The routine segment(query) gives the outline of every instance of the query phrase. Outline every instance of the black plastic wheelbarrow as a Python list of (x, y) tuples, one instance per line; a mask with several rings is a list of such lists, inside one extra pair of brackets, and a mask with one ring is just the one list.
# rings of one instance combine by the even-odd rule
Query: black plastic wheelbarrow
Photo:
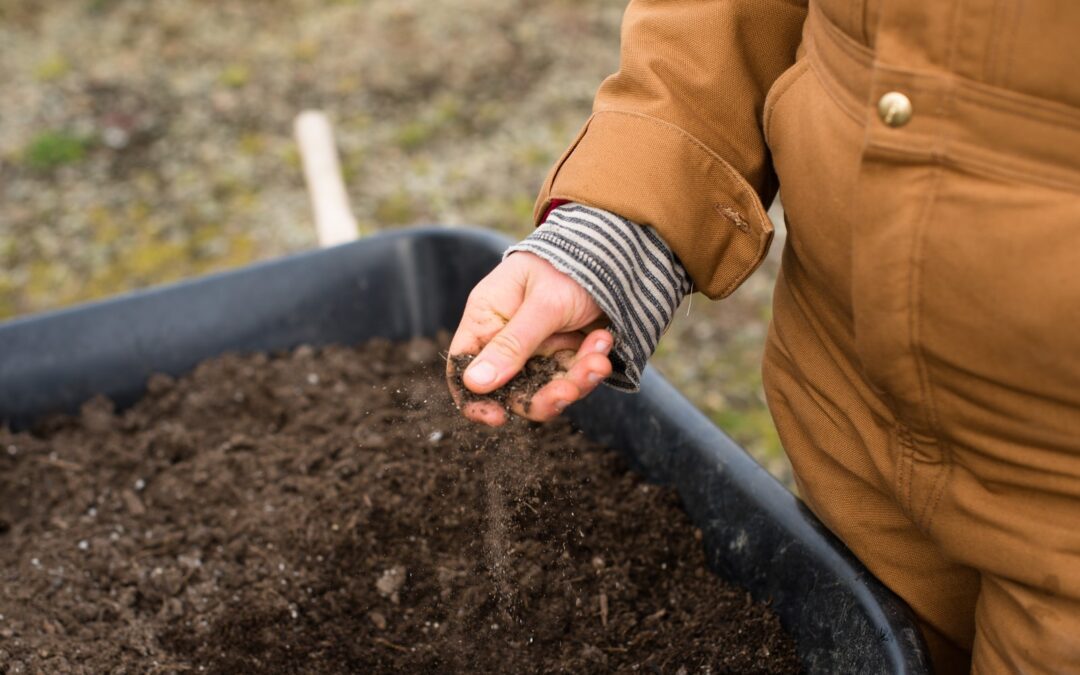
[[(491, 233), (456, 229), (417, 229), (384, 234), (358, 242), (49, 314), (0, 324), (0, 420), (18, 429), (46, 412), (75, 411), (82, 402), (102, 392), (124, 406), (136, 401), (151, 373), (182, 374), (200, 361), (227, 351), (281, 350), (301, 344), (358, 343), (377, 336), (401, 340), (455, 327), (470, 288), (497, 263), (508, 241)], [(749, 589), (755, 598), (768, 601), (796, 640), (800, 657), (808, 673), (929, 673), (927, 652), (909, 609), (877, 580), (799, 502), (657, 374), (647, 370), (640, 395), (627, 395), (604, 389), (569, 410), (574, 422), (593, 439), (618, 449), (651, 479), (676, 486), (694, 523), (703, 531), (708, 561), (724, 577)]]

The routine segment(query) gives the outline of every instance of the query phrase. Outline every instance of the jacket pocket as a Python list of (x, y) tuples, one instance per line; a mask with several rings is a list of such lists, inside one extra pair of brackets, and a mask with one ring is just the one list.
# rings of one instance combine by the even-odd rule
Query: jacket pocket
[(767, 146), (769, 144), (770, 126), (774, 110), (791, 86), (797, 82), (809, 69), (809, 62), (807, 58), (802, 58), (782, 73), (774, 82), (768, 91), (764, 102), (762, 127)]

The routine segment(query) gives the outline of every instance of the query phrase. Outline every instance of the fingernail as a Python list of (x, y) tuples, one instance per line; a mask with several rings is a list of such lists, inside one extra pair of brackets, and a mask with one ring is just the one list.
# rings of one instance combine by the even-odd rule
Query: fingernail
[(599, 353), (606, 353), (611, 345), (605, 340), (598, 340), (595, 344), (595, 351)]
[(473, 365), (467, 369), (467, 375), (473, 384), (480, 386), (486, 386), (495, 381), (497, 373), (495, 367), (488, 362), (484, 361)]
[(558, 413), (562, 413), (566, 408), (569, 404), (569, 402), (564, 400), (557, 400), (554, 404), (554, 408)]
[(598, 373), (590, 372), (587, 375), (587, 379), (590, 384), (594, 384), (600, 383), (601, 377)]

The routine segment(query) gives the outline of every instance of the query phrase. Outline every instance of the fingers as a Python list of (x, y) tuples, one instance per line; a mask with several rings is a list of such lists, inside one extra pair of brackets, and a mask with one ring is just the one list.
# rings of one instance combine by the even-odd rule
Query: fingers
[[(564, 370), (542, 388), (528, 401), (519, 399), (511, 402), (511, 410), (518, 416), (537, 422), (545, 422), (554, 419), (570, 405), (588, 395), (606, 378), (611, 374), (612, 367), (608, 357), (613, 341), (611, 334), (605, 330), (595, 330), (583, 339), (579, 334), (575, 336), (555, 336), (546, 346), (564, 343), (563, 337), (580, 343), (579, 351), (561, 350), (551, 354)], [(450, 376), (451, 389), (464, 414), (468, 419), (495, 427), (505, 424), (509, 418), (503, 407), (493, 401), (473, 401), (461, 405), (460, 391), (454, 386), (458, 381), (454, 376)], [(543, 345), (539, 351), (545, 352)]]
[(581, 398), (582, 394), (578, 388), (566, 379), (560, 377), (554, 379), (539, 390), (529, 401), (520, 400), (514, 400), (511, 405), (512, 411), (517, 415), (536, 422), (546, 422), (552, 420), (560, 414), (572, 403)]
[(533, 421), (542, 422), (548, 421), (559, 415), (571, 404), (583, 398), (593, 391), (599, 384), (611, 374), (612, 368), (608, 355), (614, 340), (607, 330), (600, 329), (592, 332), (583, 340), (577, 353), (572, 355), (561, 353), (555, 355), (562, 363), (565, 373), (542, 388), (533, 396), (528, 406), (521, 402), (514, 402), (513, 409), (515, 413)]
[(568, 353), (571, 357), (577, 353), (586, 337), (582, 332), (571, 332), (557, 333), (548, 338), (537, 348), (536, 355), (548, 357), (557, 357), (563, 352)]
[(464, 384), (475, 393), (484, 394), (499, 388), (512, 378), (545, 341), (559, 330), (564, 319), (534, 296), (529, 296), (501, 330), (490, 339), (467, 369), (463, 378)]
[(468, 403), (461, 407), (461, 411), (466, 418), (492, 427), (497, 427), (501, 426), (507, 422), (508, 418), (507, 414), (503, 407), (492, 401), (478, 401)]
[(465, 397), (461, 385), (461, 378), (452, 359), (447, 359), (446, 381), (454, 403), (468, 419), (491, 426), (500, 426), (506, 422), (507, 416), (503, 408), (499, 405), (492, 401), (475, 401), (465, 402)]
[(608, 356), (613, 343), (612, 335), (606, 330), (601, 329), (591, 332), (583, 342), (567, 372), (565, 378), (578, 388), (582, 398), (588, 395), (605, 379), (611, 375), (612, 365)]

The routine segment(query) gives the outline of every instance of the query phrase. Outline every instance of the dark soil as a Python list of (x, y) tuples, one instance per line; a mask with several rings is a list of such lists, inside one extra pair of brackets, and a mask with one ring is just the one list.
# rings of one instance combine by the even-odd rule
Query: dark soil
[(449, 401), (438, 344), (422, 340), (399, 346), (377, 340), (360, 349), (303, 347), (284, 355), (225, 356), (206, 362), (181, 380), (155, 375), (142, 402), (118, 415), (103, 398), (86, 403), (80, 416), (49, 419), (35, 434), (0, 432), (0, 672), (99, 673), (205, 672), (220, 673), (528, 673), (532, 672), (789, 673), (797, 670), (793, 647), (768, 609), (706, 571), (700, 539), (672, 493), (630, 474), (616, 453), (595, 446), (561, 422), (541, 427), (517, 421), (496, 432), (466, 424)]
[(528, 359), (522, 370), (503, 386), (487, 394), (477, 394), (466, 388), (462, 379), (465, 371), (476, 355), (462, 354), (449, 357), (453, 381), (459, 391), (463, 403), (478, 401), (491, 401), (510, 411), (513, 402), (520, 402), (525, 412), (528, 412), (532, 397), (561, 370), (558, 361), (552, 357), (535, 356)]

